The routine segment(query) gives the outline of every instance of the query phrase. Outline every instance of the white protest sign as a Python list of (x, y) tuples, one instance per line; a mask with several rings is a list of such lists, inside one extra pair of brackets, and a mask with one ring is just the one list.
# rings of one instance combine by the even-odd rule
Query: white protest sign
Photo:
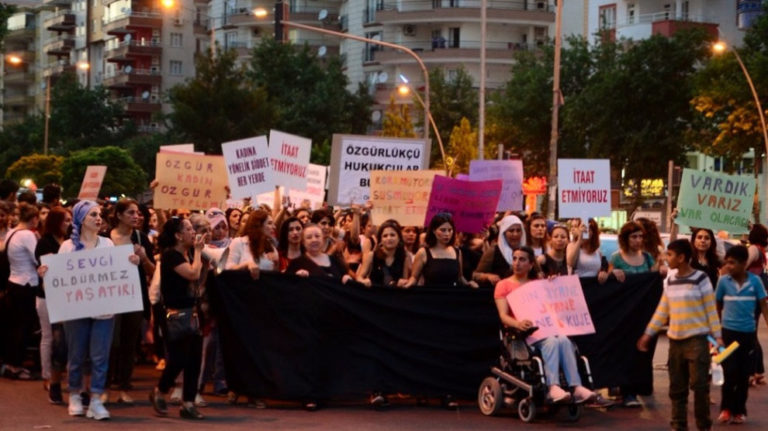
[(521, 160), (470, 160), (469, 177), (470, 181), (502, 180), (502, 190), (497, 207), (497, 211), (505, 211), (509, 210), (518, 211), (523, 209), (523, 202), (524, 202), (522, 190), (523, 176), (523, 164)]
[(293, 207), (303, 207), (307, 206), (314, 209), (320, 208), (325, 200), (325, 193), (328, 167), (320, 165), (309, 164), (307, 172), (307, 185), (306, 190), (289, 189), (287, 194)]
[(558, 159), (558, 205), (560, 218), (585, 218), (611, 215), (610, 161), (606, 159)]
[(90, 200), (94, 201), (98, 199), (98, 195), (104, 179), (107, 170), (107, 166), (97, 165), (91, 165), (87, 167), (78, 196), (78, 199), (83, 200)]
[(51, 323), (110, 314), (115, 314), (142, 310), (143, 306), (138, 267), (129, 262), (129, 256), (135, 252), (132, 244), (120, 246), (83, 250), (75, 252), (45, 255), (41, 257), (41, 264), (49, 267), (44, 278), (44, 286), (47, 306)]
[(331, 173), (329, 177), (329, 187), (328, 200), (331, 205), (365, 204), (370, 198), (370, 171), (376, 170), (393, 171), (428, 169), (430, 147), (427, 141), (420, 139), (378, 137), (374, 136), (340, 135), (333, 135), (331, 159)]
[(539, 329), (526, 340), (530, 343), (555, 335), (568, 336), (594, 334), (595, 330), (583, 293), (578, 276), (573, 275), (557, 277), (551, 280), (542, 279), (528, 282), (510, 292), (506, 298), (516, 320), (529, 320)]
[(265, 135), (241, 140), (229, 142), (222, 144), (222, 153), (224, 157), (228, 175), (231, 198), (240, 199), (253, 196), (274, 189), (273, 173), (271, 167), (267, 140)]
[(281, 132), (271, 129), (269, 137), (269, 155), (273, 173), (272, 178), (274, 182), (272, 186), (278, 185), (299, 190), (305, 190), (307, 186), (307, 168), (309, 164), (312, 140), (306, 138)]

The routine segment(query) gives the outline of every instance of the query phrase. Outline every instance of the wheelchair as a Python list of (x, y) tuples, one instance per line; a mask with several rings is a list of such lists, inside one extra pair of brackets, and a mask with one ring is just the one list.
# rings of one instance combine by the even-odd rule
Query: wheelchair
[[(579, 420), (583, 411), (583, 403), (576, 403), (573, 396), (569, 403), (553, 403), (548, 397), (549, 388), (546, 381), (543, 361), (540, 353), (526, 342), (526, 338), (539, 328), (534, 327), (523, 332), (511, 329), (500, 329), (501, 346), (498, 365), (491, 367), (491, 376), (485, 378), (478, 389), (478, 405), (481, 412), (488, 417), (498, 414), (502, 408), (509, 407), (517, 410), (518, 415), (523, 422), (528, 423), (534, 421), (540, 412), (555, 415), (562, 407), (567, 413), (567, 420), (574, 422)], [(584, 356), (579, 355), (576, 348), (577, 362), (583, 385), (591, 390), (595, 388), (588, 359)], [(560, 377), (562, 389), (569, 388), (561, 371)]]

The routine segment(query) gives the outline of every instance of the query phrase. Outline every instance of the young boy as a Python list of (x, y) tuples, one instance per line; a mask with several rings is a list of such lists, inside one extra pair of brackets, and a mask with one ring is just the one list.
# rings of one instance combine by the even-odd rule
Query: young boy
[(670, 384), (669, 393), (672, 404), (671, 427), (676, 430), (687, 430), (687, 401), (689, 384), (694, 392), (694, 410), (697, 428), (701, 430), (711, 429), (712, 423), (709, 408), (709, 388), (708, 375), (710, 363), (707, 335), (713, 335), (722, 346), (720, 323), (716, 311), (714, 293), (710, 280), (704, 272), (693, 269), (690, 265), (692, 250), (689, 241), (681, 239), (671, 242), (667, 249), (667, 259), (670, 270), (664, 284), (664, 293), (653, 317), (647, 326), (645, 333), (637, 342), (637, 348), (641, 351), (647, 351), (648, 344), (668, 321), (669, 327), (667, 334), (669, 341), (669, 365), (668, 369)]
[(722, 387), (721, 412), (718, 418), (719, 423), (743, 424), (746, 419), (746, 402), (748, 394), (750, 369), (756, 336), (756, 322), (754, 318), (754, 311), (758, 305), (768, 323), (768, 305), (765, 301), (766, 291), (759, 277), (747, 271), (748, 249), (743, 246), (735, 246), (728, 250), (725, 256), (725, 267), (727, 274), (720, 277), (715, 294), (718, 312), (721, 313), (723, 325), (723, 340), (727, 345), (737, 340), (740, 346), (722, 363), (724, 374), (724, 383)]

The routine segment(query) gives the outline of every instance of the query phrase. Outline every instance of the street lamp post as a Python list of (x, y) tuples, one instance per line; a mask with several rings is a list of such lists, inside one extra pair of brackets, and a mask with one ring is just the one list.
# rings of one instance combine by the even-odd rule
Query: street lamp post
[(412, 89), (407, 78), (401, 74), (398, 76), (403, 83), (404, 87), (400, 87), (399, 90), (404, 88), (406, 91), (398, 91), (402, 94), (406, 94), (412, 92), (415, 96), (417, 100), (422, 106), (425, 110), (429, 123), (432, 127), (437, 139), (441, 153), (441, 158), (447, 174), (449, 171), (449, 167), (446, 162), (446, 158), (443, 143), (435, 122), (432, 116), (430, 111), (427, 109), (424, 101), (418, 93), (417, 91), (411, 91)]
[[(765, 156), (768, 161), (768, 130), (763, 109), (757, 92), (751, 77), (746, 67), (736, 49), (731, 49), (746, 79), (750, 89), (758, 112), (761, 125), (765, 150)], [(768, 172), (763, 172), (763, 179), (765, 199), (764, 206), (765, 211), (763, 215), (768, 214)], [(713, 50), (717, 53), (721, 53), (727, 50), (728, 46), (722, 40), (713, 45)]]
[(557, 185), (557, 154), (559, 134), (559, 109), (561, 97), (560, 84), (560, 71), (562, 24), (562, 8), (563, 1), (557, 1), (555, 35), (554, 67), (553, 68), (553, 99), (551, 129), (551, 136), (549, 145), (548, 200), (547, 216), (550, 220), (555, 218), (555, 212)]
[[(429, 140), (430, 99), (429, 76), (428, 70), (420, 57), (415, 52), (408, 48), (397, 44), (382, 41), (358, 36), (340, 32), (298, 23), (285, 19), (284, 15), (285, 9), (285, 3), (279, 0), (275, 5), (275, 38), (281, 42), (284, 35), (281, 27), (290, 27), (334, 36), (382, 46), (405, 52), (415, 60), (420, 68), (424, 76), (425, 95), (423, 105), (425, 111), (424, 118), (424, 139)], [(263, 17), (268, 14), (262, 9), (257, 9), (252, 12), (257, 17)]]

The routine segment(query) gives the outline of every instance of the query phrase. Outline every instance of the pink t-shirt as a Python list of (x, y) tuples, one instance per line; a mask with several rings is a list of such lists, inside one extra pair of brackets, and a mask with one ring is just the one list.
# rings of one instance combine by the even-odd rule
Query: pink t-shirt
[(509, 277), (498, 282), (495, 287), (494, 292), (494, 299), (506, 298), (508, 294), (522, 285), (521, 283), (511, 277)]

